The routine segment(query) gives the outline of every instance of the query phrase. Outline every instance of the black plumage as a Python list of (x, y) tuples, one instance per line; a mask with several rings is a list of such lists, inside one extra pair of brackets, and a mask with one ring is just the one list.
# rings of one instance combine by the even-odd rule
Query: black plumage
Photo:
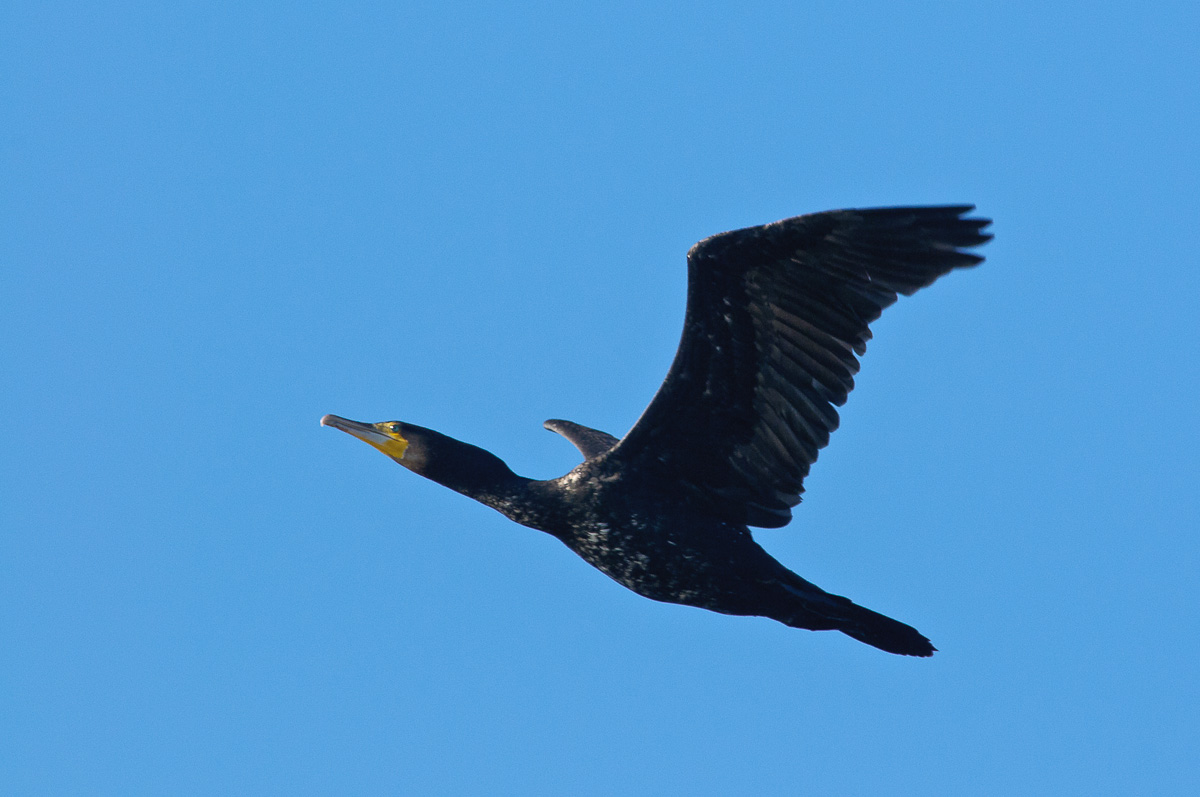
[(972, 205), (831, 211), (719, 234), (697, 243), (688, 254), (688, 301), (682, 341), (666, 379), (640, 419), (623, 439), (569, 421), (549, 420), (544, 425), (576, 444), (586, 461), (558, 480), (536, 481), (517, 476), (495, 455), (431, 430), (401, 422), (364, 424), (329, 415), (321, 421), (366, 440), (407, 468), (495, 508), (517, 522), (550, 533), (614, 580), (646, 597), (732, 614), (765, 616), (798, 628), (839, 631), (891, 653), (928, 657), (935, 648), (915, 629), (824, 591), (789, 571), (753, 541), (748, 526), (779, 527), (787, 524), (803, 490), (803, 480), (838, 424), (837, 407), (845, 403), (870, 335), (869, 325), (901, 294), (909, 295), (954, 269), (978, 264), (983, 258), (964, 250), (989, 241), (988, 220), (964, 217)]

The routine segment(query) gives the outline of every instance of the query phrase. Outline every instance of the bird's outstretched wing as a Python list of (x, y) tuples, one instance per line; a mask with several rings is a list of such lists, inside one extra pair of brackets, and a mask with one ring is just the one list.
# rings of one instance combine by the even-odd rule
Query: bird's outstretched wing
[(603, 459), (605, 465), (655, 482), (672, 484), (726, 522), (774, 528), (787, 524), (803, 490), (802, 482), (839, 421), (835, 407), (845, 403), (871, 333), (868, 327), (901, 294), (910, 295), (955, 268), (977, 265), (984, 258), (962, 250), (989, 241), (986, 219), (963, 218), (973, 205), (846, 210), (818, 213), (715, 235), (696, 244), (688, 254), (688, 300), (682, 341), (663, 385), (631, 431)]

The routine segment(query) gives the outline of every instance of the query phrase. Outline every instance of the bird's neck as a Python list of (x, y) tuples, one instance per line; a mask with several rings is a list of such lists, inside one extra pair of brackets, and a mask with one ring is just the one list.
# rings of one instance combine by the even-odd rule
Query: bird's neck
[(570, 510), (562, 488), (557, 481), (536, 481), (517, 475), (498, 457), (486, 450), (437, 432), (405, 423), (405, 432), (409, 444), (403, 456), (395, 459), (400, 464), (418, 474), (499, 511), (517, 523), (554, 534), (567, 523)]
[(415, 452), (410, 448), (400, 463), (421, 475), (453, 490), (485, 503), (489, 497), (502, 496), (520, 488), (528, 480), (518, 476), (500, 459), (486, 450), (440, 434), (435, 437), (427, 433)]
[(530, 488), (531, 480), (517, 475), (498, 457), (486, 450), (440, 433), (410, 424), (405, 427), (410, 436), (409, 445), (404, 455), (395, 461), (416, 473), (457, 492), (498, 510), (519, 522), (529, 523), (516, 514), (517, 508), (531, 503)]
[(461, 481), (439, 481), (444, 485), (498, 511), (513, 521), (522, 525), (554, 534), (557, 528), (562, 525), (565, 509), (562, 504), (561, 491), (555, 489), (553, 482), (537, 481), (519, 476), (504, 466), (504, 473), (497, 473), (485, 481), (475, 480), (467, 484)]

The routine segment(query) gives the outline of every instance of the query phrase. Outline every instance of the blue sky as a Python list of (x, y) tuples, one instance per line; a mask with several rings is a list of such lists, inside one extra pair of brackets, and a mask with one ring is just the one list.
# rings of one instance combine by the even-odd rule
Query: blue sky
[[(1200, 788), (1200, 655), (1197, 260), (1200, 15), (1192, 4), (942, 3), (627, 3), (587, 9), (559, 4), (15, 3), (1, 10), (0, 347), (5, 443), (0, 449), (0, 792), (57, 794), (726, 794), (1185, 793)], [(554, 541), (409, 473), (317, 420), (325, 413), (416, 422), (491, 449), (528, 477), (558, 476), (577, 463), (574, 449), (539, 425), (560, 416), (623, 435), (656, 390), (679, 341), (688, 246), (719, 231), (834, 207), (971, 201), (996, 222), (987, 262), (893, 307), (879, 323), (840, 429), (814, 469), (793, 525), (755, 537), (804, 578), (920, 628), (942, 651), (930, 661), (891, 657), (841, 636), (650, 602), (620, 588)]]

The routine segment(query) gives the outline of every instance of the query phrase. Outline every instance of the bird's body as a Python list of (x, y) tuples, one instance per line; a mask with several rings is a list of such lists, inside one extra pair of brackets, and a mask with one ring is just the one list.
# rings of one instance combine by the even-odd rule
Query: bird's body
[(833, 211), (717, 235), (689, 251), (689, 299), (683, 340), (664, 385), (632, 430), (622, 439), (568, 421), (548, 420), (546, 426), (572, 440), (586, 461), (561, 478), (539, 481), (518, 476), (493, 454), (430, 430), (400, 421), (367, 425), (330, 415), (321, 420), (367, 441), (406, 467), (496, 509), (518, 523), (550, 533), (610, 578), (643, 596), (727, 614), (766, 616), (797, 628), (835, 629), (889, 652), (928, 657), (935, 648), (915, 629), (824, 591), (788, 570), (754, 542), (748, 526), (779, 527), (789, 521), (809, 468), (838, 422), (834, 406), (844, 403), (870, 332), (867, 325), (900, 293), (912, 293), (955, 267), (973, 265), (983, 259), (960, 250), (986, 241), (985, 220), (961, 218), (969, 206)]

